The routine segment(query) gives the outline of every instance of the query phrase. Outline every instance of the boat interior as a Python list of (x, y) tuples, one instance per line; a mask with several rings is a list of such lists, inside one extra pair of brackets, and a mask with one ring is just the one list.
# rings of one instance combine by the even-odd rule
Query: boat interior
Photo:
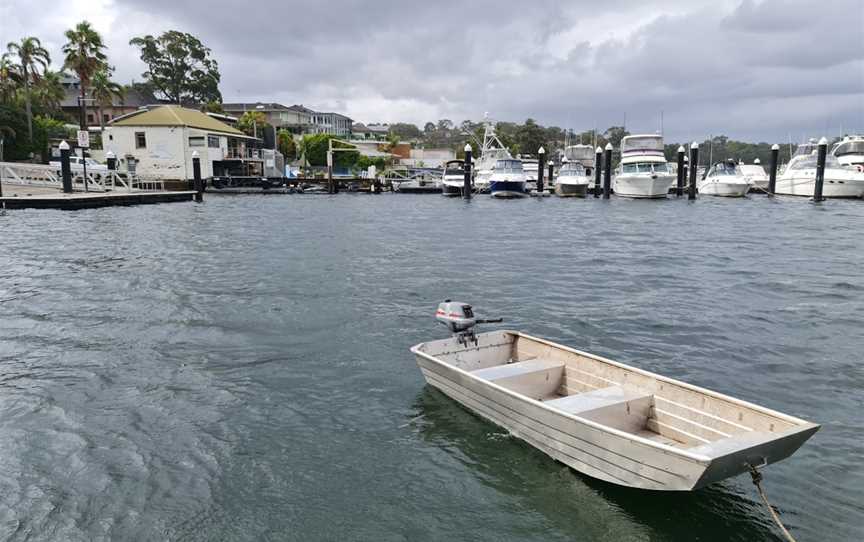
[[(564, 412), (656, 442), (710, 456), (716, 456), (738, 447), (772, 439), (787, 430), (798, 427), (795, 420), (709, 391), (691, 387), (661, 376), (582, 354), (512, 332), (501, 331), (478, 335), (478, 344), (454, 349), (453, 341), (438, 341), (424, 345), (432, 348), (427, 353), (469, 372), (475, 376)], [(434, 348), (435, 343), (443, 343), (441, 348)]]

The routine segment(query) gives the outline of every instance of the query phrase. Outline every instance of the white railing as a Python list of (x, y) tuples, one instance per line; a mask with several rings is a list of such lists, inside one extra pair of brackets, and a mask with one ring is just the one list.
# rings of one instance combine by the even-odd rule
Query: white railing
[[(86, 186), (87, 190), (97, 192), (124, 190), (129, 192), (136, 191), (164, 191), (164, 181), (156, 176), (132, 174), (115, 171), (88, 171), (86, 176), (87, 182)], [(62, 190), (62, 176), (55, 166), (38, 164), (11, 162), (0, 162), (0, 181), (8, 184), (53, 187)], [(85, 178), (83, 170), (75, 169), (71, 171), (73, 189), (79, 191), (85, 188)]]

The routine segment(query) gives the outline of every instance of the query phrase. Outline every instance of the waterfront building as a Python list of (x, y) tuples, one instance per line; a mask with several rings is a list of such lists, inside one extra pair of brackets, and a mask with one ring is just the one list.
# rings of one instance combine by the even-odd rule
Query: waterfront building
[[(95, 103), (91, 100), (87, 102), (87, 124), (91, 127), (104, 125), (116, 118), (133, 112), (144, 106), (159, 103), (153, 94), (139, 87), (127, 86), (122, 97), (114, 96), (110, 105), (106, 104), (101, 106), (101, 119), (99, 118), (100, 112), (100, 105)], [(69, 120), (78, 121), (80, 112), (79, 98), (80, 94), (80, 82), (79, 77), (65, 73), (61, 73), (61, 83), (64, 88), (65, 94), (60, 103), (61, 110)]]
[(222, 108), (225, 113), (238, 117), (249, 111), (257, 111), (265, 115), (267, 123), (279, 129), (284, 129), (296, 134), (311, 133), (316, 132), (312, 120), (312, 116), (315, 112), (301, 105), (286, 106), (278, 103), (268, 103), (256, 102), (254, 103), (223, 103)]
[(200, 157), (202, 178), (229, 175), (239, 176), (262, 175), (264, 171), (264, 162), (258, 140), (205, 113), (175, 105), (161, 105), (146, 107), (124, 116), (113, 119), (107, 127), (103, 140), (105, 150), (114, 152), (120, 162), (120, 169), (129, 169), (132, 164), (137, 174), (155, 176), (167, 181), (185, 181), (192, 178), (192, 153), (197, 151)]

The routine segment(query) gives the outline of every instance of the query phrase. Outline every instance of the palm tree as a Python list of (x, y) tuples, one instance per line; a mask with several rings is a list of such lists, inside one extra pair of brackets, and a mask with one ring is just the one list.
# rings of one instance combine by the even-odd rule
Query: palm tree
[(19, 74), (17, 68), (12, 61), (10, 55), (5, 53), (0, 56), (0, 103), (9, 103), (14, 99), (17, 93), (20, 82)]
[(37, 80), (34, 87), (34, 101), (46, 112), (55, 112), (61, 110), (61, 104), (66, 95), (66, 91), (62, 83), (61, 74), (58, 72), (46, 70), (42, 77)]
[(50, 62), (50, 57), (48, 51), (42, 47), (39, 39), (35, 37), (24, 37), (20, 43), (11, 42), (7, 44), (7, 49), (10, 55), (18, 56), (18, 68), (24, 87), (25, 105), (28, 127), (28, 136), (31, 143), (33, 138), (32, 115), (30, 88), (31, 81), (38, 77), (40, 68), (45, 70)]
[(68, 41), (64, 46), (62, 50), (65, 56), (64, 68), (70, 69), (78, 75), (80, 83), (80, 95), (79, 99), (81, 104), (80, 125), (82, 130), (87, 128), (86, 116), (86, 106), (87, 90), (94, 75), (106, 67), (107, 58), (103, 51), (105, 47), (101, 37), (87, 20), (76, 25), (74, 29), (67, 30), (64, 35)]
[(112, 106), (115, 97), (121, 100), (125, 97), (125, 88), (121, 85), (111, 80), (111, 75), (113, 71), (113, 67), (107, 66), (94, 74), (91, 81), (92, 87), (92, 96), (98, 108), (100, 127), (104, 129), (104, 125), (103, 106)]

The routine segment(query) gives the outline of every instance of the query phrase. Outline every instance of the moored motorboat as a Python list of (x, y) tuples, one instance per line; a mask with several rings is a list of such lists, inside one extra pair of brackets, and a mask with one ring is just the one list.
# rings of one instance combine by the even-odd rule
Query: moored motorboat
[(441, 181), (441, 195), (450, 197), (462, 195), (464, 187), (464, 160), (450, 160), (444, 166)]
[[(536, 190), (538, 177), (539, 160), (535, 158), (528, 158), (520, 156), (519, 158), (522, 163), (523, 170), (525, 177), (525, 185), (526, 191), (531, 192), (532, 190)], [(548, 179), (546, 179), (547, 186), (548, 188)]]
[(677, 380), (516, 331), (502, 330), (474, 335), (476, 319), (469, 304), (448, 301), (440, 305), (436, 315), (454, 334), (453, 338), (416, 344), (411, 350), (427, 383), (478, 415), (498, 425), (553, 458), (586, 475), (623, 486), (655, 490), (692, 490), (787, 458), (819, 429), (819, 425)]
[(498, 160), (492, 170), (489, 185), (489, 191), (492, 197), (499, 198), (518, 198), (527, 196), (525, 177), (521, 160), (512, 159)]
[(697, 183), (697, 189), (700, 195), (708, 195), (726, 197), (744, 197), (750, 188), (750, 183), (738, 168), (736, 163), (731, 159), (724, 162), (719, 162), (710, 168), (705, 177)]
[(494, 166), (499, 160), (512, 159), (512, 156), (495, 134), (493, 122), (487, 116), (484, 120), (484, 137), (479, 151), (479, 155), (473, 165), (475, 191), (480, 192), (488, 192), (490, 188), (490, 183)]
[[(817, 154), (819, 150), (813, 150), (810, 154), (796, 153), (776, 180), (775, 194), (813, 197), (814, 193), (816, 180)], [(842, 166), (834, 155), (827, 153), (823, 181), (823, 197), (830, 198), (859, 198), (864, 197), (864, 174), (854, 166)]]
[(662, 135), (651, 134), (626, 136), (621, 141), (621, 164), (618, 169), (613, 180), (612, 189), (616, 195), (631, 198), (665, 198), (670, 188), (675, 180), (675, 176), (669, 170), (664, 154), (664, 147)]
[(564, 197), (585, 197), (592, 178), (586, 173), (586, 169), (582, 164), (577, 161), (568, 161), (566, 159), (559, 170), (554, 192), (559, 196)]

